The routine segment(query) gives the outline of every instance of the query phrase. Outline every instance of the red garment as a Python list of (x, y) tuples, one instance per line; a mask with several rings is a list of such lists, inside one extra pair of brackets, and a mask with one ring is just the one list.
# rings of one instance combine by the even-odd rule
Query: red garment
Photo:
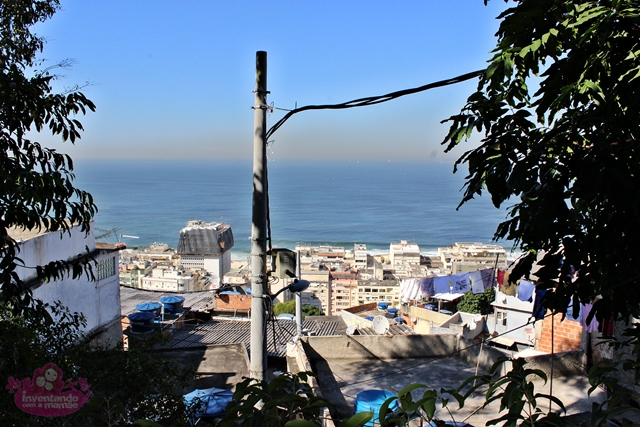
[(500, 288), (502, 287), (504, 282), (505, 273), (504, 271), (499, 269), (497, 273), (497, 281), (499, 285), (499, 289)]
[(603, 321), (601, 327), (601, 331), (600, 331), (604, 337), (608, 337), (613, 336), (614, 326), (615, 323), (613, 314), (611, 314), (611, 316), (607, 319), (603, 319)]

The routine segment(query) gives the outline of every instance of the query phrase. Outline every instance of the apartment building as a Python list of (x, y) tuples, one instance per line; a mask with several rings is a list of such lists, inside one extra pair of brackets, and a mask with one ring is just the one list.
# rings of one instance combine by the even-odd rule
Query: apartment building
[(149, 290), (173, 292), (192, 292), (196, 290), (195, 285), (196, 279), (192, 273), (174, 269), (158, 268), (154, 268), (150, 275), (145, 276), (140, 279), (142, 289)]
[(388, 302), (391, 306), (398, 307), (400, 303), (400, 290), (398, 280), (360, 280), (358, 283), (357, 299), (359, 304), (364, 304), (372, 302)]
[(406, 264), (413, 265), (420, 265), (420, 250), (418, 245), (414, 243), (410, 243), (406, 240), (402, 240), (398, 243), (391, 243), (389, 257), (390, 265), (393, 269)]
[(188, 270), (206, 270), (211, 276), (211, 287), (216, 288), (222, 285), (224, 276), (231, 270), (231, 249), (234, 245), (233, 233), (230, 225), (223, 223), (208, 223), (198, 220), (192, 220), (181, 230), (178, 245), (177, 252), (180, 256), (180, 266)]
[(476, 242), (457, 242), (451, 247), (438, 248), (438, 255), (445, 268), (450, 269), (453, 274), (472, 271), (496, 266), (503, 267), (507, 267), (507, 255), (505, 250), (502, 246), (491, 244), (487, 244)]

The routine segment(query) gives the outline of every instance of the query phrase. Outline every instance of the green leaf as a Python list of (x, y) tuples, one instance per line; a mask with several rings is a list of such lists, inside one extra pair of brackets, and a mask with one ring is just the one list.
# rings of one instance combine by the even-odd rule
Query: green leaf
[(318, 427), (318, 424), (312, 422), (304, 419), (293, 419), (295, 420), (290, 420), (285, 423), (283, 427)]
[(134, 425), (138, 425), (144, 427), (163, 427), (162, 425), (148, 420), (144, 420), (140, 419), (142, 420), (137, 420), (133, 422)]
[(338, 427), (358, 427), (362, 426), (372, 419), (375, 413), (369, 411), (365, 411), (356, 414), (340, 423)]

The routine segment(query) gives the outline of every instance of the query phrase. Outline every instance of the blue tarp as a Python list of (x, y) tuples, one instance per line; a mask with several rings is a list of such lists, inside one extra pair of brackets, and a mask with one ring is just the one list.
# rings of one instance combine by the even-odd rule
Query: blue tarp
[(232, 399), (233, 392), (230, 390), (219, 389), (214, 387), (215, 388), (203, 389), (197, 389), (183, 396), (188, 406), (199, 401), (202, 403), (194, 415), (199, 418), (204, 417), (218, 417), (224, 415), (226, 407)]

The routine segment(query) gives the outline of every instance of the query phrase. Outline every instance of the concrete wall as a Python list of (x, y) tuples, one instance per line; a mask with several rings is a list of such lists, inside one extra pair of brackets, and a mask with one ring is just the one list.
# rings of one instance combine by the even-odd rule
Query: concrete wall
[(426, 335), (430, 333), (432, 328), (440, 325), (449, 319), (450, 316), (435, 311), (429, 310), (416, 306), (410, 306), (410, 317), (417, 319), (414, 330), (417, 333)]
[[(348, 328), (349, 326), (357, 327), (370, 328), (373, 326), (373, 322), (357, 315), (349, 312), (345, 310), (341, 310), (340, 315)], [(374, 306), (376, 305), (374, 302)]]
[[(75, 280), (68, 277), (55, 281), (44, 283), (32, 289), (34, 297), (49, 303), (59, 301), (73, 312), (82, 312), (87, 319), (87, 326), (82, 330), (85, 334), (89, 335), (121, 318), (120, 303), (120, 290), (117, 269), (115, 274), (100, 281), (92, 282), (84, 275)], [(117, 267), (118, 259), (118, 252), (98, 253), (96, 261), (111, 257), (116, 257), (115, 263)]]
[(382, 336), (344, 336), (333, 336), (303, 337), (303, 344), (308, 357), (312, 359), (347, 359), (362, 358), (367, 359), (371, 358), (382, 359), (405, 358), (418, 358), (444, 356), (454, 352), (457, 338), (453, 335), (404, 335)]
[[(73, 227), (70, 234), (61, 232), (49, 233), (39, 235), (25, 240), (19, 245), (20, 251), (17, 257), (21, 258), (26, 266), (31, 267), (48, 264), (49, 262), (61, 260), (69, 260), (75, 258), (81, 254), (87, 254), (87, 247), (91, 253), (96, 250), (95, 239), (92, 231), (88, 236), (77, 227)], [(15, 269), (21, 280), (26, 281), (33, 279), (37, 277), (37, 271), (33, 268), (24, 268), (19, 266)], [(93, 222), (91, 223), (91, 228), (93, 231)]]
[[(566, 377), (576, 375), (584, 375), (585, 363), (585, 357), (583, 352), (579, 351), (571, 351), (552, 355), (547, 354), (525, 357), (527, 369), (540, 369), (549, 376), (553, 367), (553, 376)], [(458, 350), (467, 350), (458, 352), (457, 357), (474, 366), (479, 366), (479, 373), (483, 373), (489, 372), (494, 363), (496, 363), (500, 357), (515, 357), (517, 352), (479, 344), (471, 340), (461, 339), (458, 343)], [(505, 363), (502, 367), (501, 373), (505, 373), (511, 367), (509, 363)]]

